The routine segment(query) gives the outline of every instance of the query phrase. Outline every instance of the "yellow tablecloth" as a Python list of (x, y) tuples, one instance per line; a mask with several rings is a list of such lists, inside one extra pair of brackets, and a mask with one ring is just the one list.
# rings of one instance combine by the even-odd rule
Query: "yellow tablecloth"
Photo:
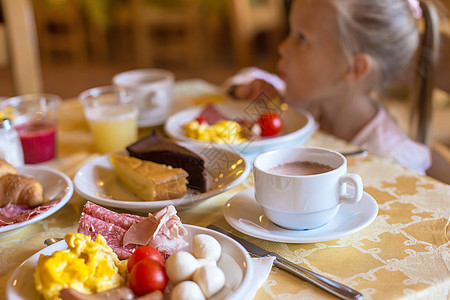
[[(363, 293), (365, 299), (450, 299), (450, 244), (449, 240), (450, 198), (450, 186), (408, 170), (386, 159), (369, 154), (367, 157), (352, 157), (348, 159), (349, 171), (362, 176), (366, 192), (375, 198), (379, 206), (379, 212), (374, 222), (360, 232), (341, 238), (325, 242), (292, 244), (272, 242), (251, 237), (240, 233), (229, 226), (222, 215), (222, 207), (228, 199), (240, 191), (253, 186), (252, 177), (231, 190), (202, 202), (196, 206), (179, 212), (183, 223), (204, 226), (215, 223), (270, 251), (274, 251), (297, 264), (352, 287)], [(4, 298), (7, 280), (20, 263), (44, 247), (43, 241), (49, 237), (63, 237), (65, 233), (76, 231), (81, 210), (86, 201), (75, 193), (67, 205), (50, 217), (17, 231), (0, 235), (0, 298)], [(64, 101), (60, 109), (59, 158), (45, 164), (63, 172), (72, 178), (81, 166), (98, 155), (93, 152), (92, 139), (84, 119), (81, 106), (76, 99)], [(289, 274), (274, 267), (267, 280), (257, 293), (255, 299), (329, 299), (333, 296)], [(306, 146), (319, 146), (343, 151), (354, 147), (329, 135), (317, 131), (308, 142)], [(185, 98), (180, 100), (179, 107), (191, 105)], [(150, 129), (141, 130), (140, 135), (149, 133)]]

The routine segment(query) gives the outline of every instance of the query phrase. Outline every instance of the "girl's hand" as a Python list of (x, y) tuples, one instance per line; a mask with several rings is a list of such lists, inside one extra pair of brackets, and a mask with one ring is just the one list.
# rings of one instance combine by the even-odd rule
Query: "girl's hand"
[(237, 99), (241, 99), (254, 100), (259, 98), (257, 97), (264, 97), (261, 99), (267, 99), (267, 97), (270, 99), (277, 98), (281, 99), (280, 95), (273, 85), (261, 79), (256, 79), (247, 84), (239, 85), (234, 85), (228, 90), (228, 94), (232, 97)]

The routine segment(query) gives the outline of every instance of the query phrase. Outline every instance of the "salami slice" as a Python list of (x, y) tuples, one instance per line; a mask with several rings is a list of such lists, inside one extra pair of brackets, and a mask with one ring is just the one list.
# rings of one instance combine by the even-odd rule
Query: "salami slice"
[(123, 213), (119, 213), (112, 211), (88, 201), (85, 205), (82, 213), (86, 214), (98, 219), (109, 223), (113, 223), (118, 226), (126, 230), (130, 228), (135, 223), (144, 219), (144, 217), (128, 214)]
[(117, 213), (100, 206), (96, 205), (91, 202), (87, 202), (85, 205), (79, 221), (78, 232), (86, 235), (90, 235), (92, 239), (95, 239), (98, 234), (101, 234), (105, 239), (107, 243), (117, 255), (120, 260), (127, 259), (137, 247), (139, 245), (133, 244), (123, 246), (123, 237), (127, 230), (134, 224), (146, 218), (134, 215)]
[(41, 205), (36, 207), (31, 207), (24, 205), (9, 204), (2, 208), (0, 208), (0, 227), (17, 223), (27, 221), (48, 210), (55, 205), (61, 201), (61, 199), (56, 199), (45, 202)]

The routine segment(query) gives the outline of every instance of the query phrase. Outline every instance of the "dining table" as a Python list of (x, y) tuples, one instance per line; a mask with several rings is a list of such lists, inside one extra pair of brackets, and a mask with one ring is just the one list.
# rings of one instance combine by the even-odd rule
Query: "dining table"
[[(330, 240), (302, 242), (280, 242), (244, 234), (230, 225), (224, 217), (223, 210), (228, 200), (253, 187), (253, 178), (251, 172), (242, 183), (226, 191), (178, 211), (178, 215), (184, 224), (191, 224), (204, 227), (215, 224), (224, 228), (264, 249), (278, 254), (292, 262), (321, 275), (351, 287), (361, 293), (367, 299), (450, 299), (450, 186), (434, 179), (403, 167), (390, 159), (370, 153), (366, 155), (347, 156), (348, 170), (361, 176), (364, 186), (364, 192), (375, 200), (378, 208), (376, 216), (371, 223), (360, 230)], [(29, 257), (46, 247), (44, 240), (51, 237), (63, 237), (67, 233), (76, 233), (82, 209), (87, 201), (75, 191), (68, 203), (55, 213), (40, 221), (22, 228), (0, 234), (0, 298), (5, 298), (8, 280), (16, 268)], [(100, 156), (94, 149), (93, 139), (84, 116), (81, 102), (76, 97), (63, 100), (58, 113), (58, 158), (40, 164), (61, 171), (73, 180), (77, 171), (88, 162)], [(337, 299), (333, 295), (274, 266), (265, 281), (255, 294), (254, 299)], [(172, 111), (176, 112), (195, 105), (228, 101), (232, 101), (223, 95), (218, 87), (201, 79), (179, 80), (175, 83)], [(319, 130), (315, 131), (303, 146), (328, 148), (341, 152), (356, 150), (358, 147)], [(163, 125), (139, 129), (139, 136), (143, 137), (156, 130), (164, 134)]]

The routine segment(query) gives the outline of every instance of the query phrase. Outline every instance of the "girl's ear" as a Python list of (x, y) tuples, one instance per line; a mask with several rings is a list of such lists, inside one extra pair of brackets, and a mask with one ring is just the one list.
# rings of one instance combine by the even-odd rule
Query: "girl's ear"
[(365, 53), (358, 53), (353, 55), (349, 65), (349, 69), (345, 77), (347, 82), (357, 82), (362, 80), (368, 76), (373, 67), (373, 64), (371, 56)]

